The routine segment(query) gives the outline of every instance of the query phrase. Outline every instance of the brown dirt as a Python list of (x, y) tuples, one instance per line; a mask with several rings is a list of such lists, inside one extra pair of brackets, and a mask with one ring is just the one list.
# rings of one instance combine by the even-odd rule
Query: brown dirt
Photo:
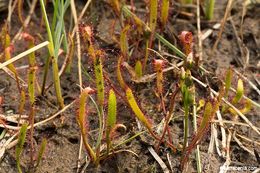
[[(56, 119), (35, 129), (34, 139), (38, 147), (44, 136), (47, 140), (47, 147), (42, 162), (35, 172), (42, 173), (53, 173), (60, 172), (67, 173), (76, 172), (77, 166), (80, 137), (80, 131), (77, 124), (75, 116), (75, 112), (77, 108), (77, 104), (75, 104), (63, 113), (62, 117)], [(91, 165), (87, 167), (85, 172), (127, 172), (131, 173), (156, 172), (162, 172), (161, 168), (149, 152), (146, 147), (157, 143), (147, 134), (145, 134), (119, 147), (124, 150), (102, 161), (98, 169)], [(217, 37), (218, 31), (214, 31), (212, 35), (203, 42), (203, 65), (213, 73), (209, 76), (198, 76), (198, 78), (207, 79), (212, 88), (217, 89), (218, 80), (215, 78), (224, 79), (224, 71), (231, 65), (238, 71), (243, 72), (242, 67), (235, 61), (242, 58), (231, 23), (228, 21), (225, 26), (222, 38), (214, 55), (211, 55), (213, 45)], [(115, 16), (112, 12), (111, 8), (102, 1), (101, 3), (95, 3), (91, 8), (91, 13), (90, 17), (83, 18), (85, 23), (92, 23), (96, 33), (95, 36), (97, 43), (107, 53), (104, 64), (104, 68), (108, 73), (112, 81), (116, 84), (116, 77), (114, 72), (116, 67), (116, 56), (119, 49), (117, 45), (111, 39), (109, 33), (109, 27)], [(248, 67), (243, 73), (253, 81), (252, 74), (257, 74), (259, 79), (259, 68), (256, 64), (260, 61), (259, 53), (260, 33), (260, 8), (256, 5), (250, 8), (245, 16), (243, 28), (244, 42), (250, 52), (250, 58)], [(154, 93), (155, 87), (155, 82), (140, 84), (131, 83), (130, 78), (128, 82), (143, 109), (155, 125), (161, 121), (163, 114), (158, 108), (159, 101)], [(0, 96), (4, 98), (4, 103), (0, 108), (5, 115), (10, 109), (13, 113), (17, 113), (19, 102), (19, 97), (15, 81), (2, 71), (0, 71)], [(175, 36), (184, 30), (188, 30), (196, 34), (196, 18), (192, 17), (187, 19), (172, 10), (165, 36), (169, 40), (174, 40)], [(124, 124), (127, 128), (126, 132), (119, 131), (115, 143), (128, 138), (138, 131), (137, 123), (132, 112), (122, 99), (119, 99), (118, 108), (118, 122)], [(226, 160), (219, 157), (216, 151), (208, 155), (208, 149), (210, 137), (209, 131), (201, 143), (201, 153), (203, 172), (219, 172), (220, 167)], [(61, 79), (62, 90), (65, 100), (65, 104), (68, 104), (79, 96), (79, 90), (77, 76), (77, 63), (75, 58), (73, 64), (71, 74), (65, 74)], [(38, 96), (36, 106), (37, 110), (35, 122), (45, 119), (51, 114), (57, 111), (54, 88), (51, 87), (44, 99)], [(231, 155), (231, 166), (259, 166), (259, 164), (254, 156), (243, 150), (236, 142), (232, 140), (230, 149)], [(11, 149), (7, 150), (3, 158), (0, 162), (0, 173), (13, 173), (17, 172), (15, 158), (15, 146)], [(169, 167), (166, 155), (169, 153), (173, 172), (180, 172), (180, 162), (181, 152), (173, 153), (167, 146), (162, 145), (159, 150), (158, 154)], [(169, 123), (175, 145), (181, 144), (183, 140), (183, 127), (182, 116)], [(93, 104), (90, 109), (90, 114), (89, 119), (91, 131), (90, 136), (92, 144), (96, 143), (92, 139), (97, 135), (95, 130), (98, 126), (97, 117)], [(231, 13), (237, 30), (239, 31), (240, 25), (242, 6), (240, 1), (236, 1), (235, 5)], [(240, 126), (236, 126), (236, 131), (255, 141), (259, 141), (259, 136), (251, 128)], [(255, 126), (260, 127), (259, 113), (260, 109), (254, 109), (246, 116)], [(221, 3), (217, 2), (215, 20), (219, 22), (224, 13), (226, 1)], [(29, 140), (25, 145), (22, 164), (24, 170), (28, 169), (29, 157)], [(171, 84), (176, 84), (177, 78), (171, 74), (167, 74), (165, 82), (165, 91), (171, 90)], [(259, 103), (259, 95), (247, 84), (245, 84), (246, 91), (246, 95), (255, 101)], [(35, 35), (39, 32), (38, 27), (40, 22), (39, 18), (33, 18), (29, 30), (31, 34)], [(92, 76), (91, 64), (88, 60), (87, 54), (83, 54), (83, 65), (86, 71)], [(176, 117), (183, 115), (181, 97), (179, 96), (177, 100), (175, 114)], [(188, 172), (196, 172), (196, 165), (194, 153), (189, 159)], [(11, 34), (14, 35), (20, 26), (17, 17), (13, 17)], [(38, 64), (43, 64), (46, 57), (45, 51), (37, 52), (37, 57)], [(197, 94), (198, 98), (207, 97), (207, 91), (199, 86), (195, 86), (198, 88)], [(16, 49), (15, 54), (26, 49), (22, 41), (18, 41), (15, 45)], [(206, 21), (202, 20), (202, 30), (212, 27), (214, 22), (210, 23)], [(83, 82), (84, 86), (94, 86), (85, 74), (83, 77)], [(38, 80), (42, 81), (43, 67), (41, 66), (38, 72)], [(21, 69), (18, 73), (26, 80), (26, 69)], [(27, 61), (19, 61), (15, 63), (16, 67), (28, 64)], [(143, 3), (135, 2), (137, 7), (144, 8)], [(5, 13), (0, 14), (1, 21), (6, 18)], [(252, 145), (250, 146), (260, 153), (260, 148)], [(83, 2), (79, 1), (77, 7), (82, 8)], [(84, 158), (80, 162), (83, 170), (84, 164)], [(40, 32), (43, 36), (46, 32), (41, 28)], [(137, 154), (136, 156), (125, 150), (130, 150)], [(151, 67), (147, 72), (153, 72)], [(62, 123), (60, 118), (64, 118), (64, 123)], [(51, 74), (48, 82), (51, 83)], [(229, 120), (228, 114), (225, 118)], [(107, 88), (111, 87), (107, 84)], [(4, 129), (0, 128), (0, 132)]]

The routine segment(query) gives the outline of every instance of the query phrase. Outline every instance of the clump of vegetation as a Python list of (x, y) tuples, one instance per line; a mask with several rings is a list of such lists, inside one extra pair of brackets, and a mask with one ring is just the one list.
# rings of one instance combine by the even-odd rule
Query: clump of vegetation
[[(18, 118), (9, 122), (8, 117), (0, 116), (0, 126), (12, 131), (16, 140), (15, 158), (18, 172), (33, 172), (38, 168), (47, 145), (47, 139), (43, 138), (36, 157), (35, 129), (41, 125), (61, 115), (61, 128), (66, 118), (63, 113), (74, 104), (75, 115), (87, 159), (96, 169), (109, 158), (123, 151), (137, 155), (132, 151), (124, 148), (124, 144), (128, 143), (135, 139), (143, 141), (137, 137), (144, 134), (149, 139), (145, 144), (160, 154), (167, 150), (167, 154), (175, 156), (179, 158), (179, 170), (184, 171), (188, 166), (191, 154), (195, 153), (197, 172), (202, 173), (202, 169), (199, 146), (210, 130), (217, 131), (213, 125), (220, 125), (222, 138), (222, 146), (226, 151), (219, 152), (222, 157), (227, 159), (224, 166), (230, 164), (230, 142), (232, 138), (237, 141), (235, 128), (236, 124), (248, 126), (260, 135), (259, 129), (252, 124), (244, 114), (251, 112), (253, 105), (259, 108), (259, 104), (245, 96), (246, 85), (241, 76), (234, 76), (234, 70), (230, 67), (226, 72), (225, 79), (219, 78), (216, 86), (212, 87), (212, 82), (207, 79), (213, 76), (199, 63), (195, 45), (197, 40), (191, 31), (185, 30), (178, 35), (176, 30), (172, 34), (176, 41), (174, 45), (170, 39), (167, 23), (170, 15), (174, 11), (169, 0), (152, 0), (145, 2), (147, 6), (147, 11), (136, 11), (133, 0), (130, 7), (124, 2), (117, 0), (108, 0), (106, 10), (110, 8), (113, 10), (113, 24), (118, 23), (119, 30), (111, 26), (112, 36), (114, 43), (108, 46), (113, 46), (113, 51), (109, 52), (104, 45), (98, 43), (101, 38), (97, 38), (96, 28), (91, 26), (91, 22), (81, 23), (82, 13), (78, 19), (75, 10), (75, 2), (67, 0), (52, 0), (53, 10), (52, 19), (48, 16), (46, 11), (47, 1), (40, 0), (41, 12), (47, 34), (47, 41), (37, 45), (38, 36), (26, 32), (27, 28), (23, 0), (17, 0), (17, 11), (19, 20), (22, 25), (22, 31), (19, 35), (27, 50), (13, 57), (15, 45), (13, 41), (7, 24), (2, 27), (1, 36), (2, 51), (0, 69), (4, 71), (15, 80), (18, 93)], [(77, 65), (79, 84), (78, 91), (73, 96), (74, 101), (67, 105), (61, 79), (62, 75), (75, 76), (74, 52), (78, 54)], [(178, 4), (182, 9), (187, 7), (191, 10), (177, 12), (187, 17), (195, 17), (192, 10), (196, 1), (188, 0), (180, 0)], [(38, 110), (41, 106), (42, 100), (56, 109), (56, 112), (48, 117), (38, 117)], [(208, 0), (204, 3), (206, 20), (214, 19), (214, 0)], [(48, 49), (43, 69), (38, 63), (36, 51), (46, 45)], [(69, 27), (65, 26), (65, 17), (70, 6), (73, 17), (79, 20), (74, 20), (74, 28), (67, 32)], [(23, 152), (28, 145), (30, 149), (30, 166), (22, 168)], [(126, 121), (120, 122), (121, 119), (119, 109), (132, 114), (131, 124)], [(25, 74), (21, 72), (23, 68), (17, 66), (15, 62), (24, 57), (29, 57), (25, 67), (27, 70)], [(138, 91), (148, 83), (149, 97), (141, 98)], [(173, 138), (175, 131), (174, 126), (179, 126), (179, 122), (183, 123), (180, 139)], [(162, 166), (165, 160), (153, 155), (164, 170), (172, 165)], [(52, 92), (56, 94), (56, 100), (48, 100)], [(90, 124), (90, 116), (93, 116), (97, 123)], [(4, 153), (6, 147), (12, 144), (8, 143), (0, 151)], [(80, 145), (79, 160), (83, 159)], [(119, 134), (120, 128), (128, 135)], [(217, 148), (218, 136), (216, 135), (214, 139)], [(83, 70), (88, 79), (82, 78)], [(241, 118), (248, 124), (240, 123)], [(231, 126), (223, 126), (227, 121)], [(153, 104), (147, 106), (146, 100)], [(149, 106), (154, 110), (146, 111)], [(0, 139), (6, 134), (1, 132)], [(52, 75), (47, 75), (52, 68)], [(226, 139), (226, 131), (230, 132)], [(231, 88), (236, 83), (236, 89)], [(87, 60), (82, 61), (83, 55)], [(222, 116), (229, 119), (224, 121)], [(199, 3), (196, 10), (200, 10)], [(82, 165), (77, 165), (79, 170)], [(144, 15), (139, 17), (139, 13)], [(199, 34), (198, 39), (202, 39)], [(133, 119), (137, 123), (132, 123)], [(55, 128), (60, 128), (54, 124)], [(81, 51), (85, 52), (82, 56)]]

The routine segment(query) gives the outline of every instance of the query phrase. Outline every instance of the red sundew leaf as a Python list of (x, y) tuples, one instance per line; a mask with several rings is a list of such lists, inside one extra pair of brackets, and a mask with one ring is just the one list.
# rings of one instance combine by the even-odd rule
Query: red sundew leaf
[(154, 66), (156, 71), (162, 70), (163, 66), (164, 68), (165, 61), (164, 60), (156, 59), (153, 61)]
[(185, 44), (191, 44), (193, 40), (193, 36), (191, 32), (187, 31), (182, 31), (180, 35), (179, 36), (180, 41)]
[(181, 42), (183, 45), (185, 54), (188, 55), (192, 52), (192, 47), (193, 37), (191, 32), (187, 31), (182, 31), (180, 35), (179, 34), (179, 38)]
[(35, 40), (33, 36), (25, 32), (24, 31), (21, 35), (21, 37), (27, 41), (29, 41), (34, 42)]
[(3, 99), (4, 101), (3, 97), (0, 96), (0, 105), (4, 104), (3, 103)]

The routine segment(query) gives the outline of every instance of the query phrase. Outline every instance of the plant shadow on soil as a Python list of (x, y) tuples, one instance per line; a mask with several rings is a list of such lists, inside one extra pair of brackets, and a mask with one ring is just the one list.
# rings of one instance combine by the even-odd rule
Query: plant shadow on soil
[[(67, 173), (76, 172), (80, 139), (80, 131), (77, 124), (75, 112), (77, 108), (77, 103), (64, 112), (62, 116), (35, 129), (34, 139), (36, 144), (40, 144), (43, 137), (47, 138), (47, 145), (43, 160), (36, 172), (43, 173), (49, 173), (60, 172)], [(102, 161), (99, 168), (88, 167), (85, 172), (128, 172), (132, 173), (155, 172), (162, 172), (161, 168), (152, 156), (147, 149), (147, 144), (152, 145), (157, 143), (145, 134), (119, 147), (122, 149), (128, 149), (137, 154), (137, 156), (125, 151), (116, 154)], [(210, 55), (218, 31), (214, 31), (213, 35), (204, 41), (203, 47), (204, 53), (204, 66), (213, 73), (212, 77), (218, 76), (223, 79), (225, 70), (232, 64), (238, 71), (242, 68), (236, 63), (236, 59), (241, 57), (234, 33), (230, 22), (227, 22), (221, 40), (213, 58)], [(104, 64), (104, 68), (108, 73), (113, 82), (117, 80), (114, 72), (116, 67), (116, 57), (115, 52), (109, 50), (118, 50), (117, 46), (109, 40), (110, 36), (106, 30), (102, 30), (103, 26), (109, 26), (113, 16), (111, 10), (107, 5), (102, 2), (100, 6), (93, 6), (93, 16), (84, 20), (93, 20), (94, 29), (97, 30), (96, 38), (98, 43), (103, 50), (108, 50)], [(260, 23), (260, 8), (254, 7), (246, 14), (244, 22), (244, 41), (250, 52), (250, 59), (247, 73), (257, 73), (257, 68), (255, 64), (259, 61), (259, 53), (260, 31), (259, 27)], [(147, 84), (130, 84), (141, 104), (143, 110), (156, 124), (160, 122), (164, 114), (157, 110), (159, 102), (153, 92), (156, 83), (152, 82)], [(16, 114), (18, 109), (19, 99), (15, 81), (2, 71), (0, 71), (0, 96), (4, 98), (4, 103), (0, 108), (3, 114), (11, 110)], [(61, 84), (66, 105), (79, 96), (79, 90), (77, 76), (77, 65), (75, 56), (71, 74), (65, 74), (61, 79)], [(225, 161), (215, 153), (207, 154), (210, 137), (209, 132), (201, 144), (201, 153), (203, 172), (219, 172), (219, 168)], [(136, 121), (131, 111), (126, 105), (124, 101), (119, 99), (118, 108), (118, 121), (127, 127), (127, 132), (118, 132), (120, 136), (129, 137), (138, 131)], [(57, 111), (54, 90), (50, 89), (44, 99), (39, 96), (36, 106), (37, 113), (35, 122), (42, 120)], [(233, 164), (237, 165), (254, 166), (258, 165), (256, 159), (238, 146), (236, 142), (232, 141), (231, 146), (231, 159)], [(13, 173), (17, 172), (15, 158), (15, 149), (13, 148), (6, 152), (3, 158), (0, 162), (0, 173)], [(168, 28), (172, 28), (175, 34), (179, 33), (183, 30), (188, 30), (196, 34), (196, 18), (189, 19), (193, 22), (186, 20), (176, 20), (174, 18), (169, 21)], [(168, 164), (166, 155), (169, 153), (173, 172), (180, 172), (180, 153), (174, 154), (166, 147), (162, 146), (159, 152), (159, 156)], [(169, 124), (175, 144), (182, 143), (183, 137), (183, 124), (181, 118)], [(91, 105), (89, 115), (89, 125), (91, 130), (90, 139), (95, 138), (96, 134), (94, 130), (98, 127), (97, 117), (94, 106)], [(240, 25), (241, 10), (242, 6), (237, 2), (232, 12), (234, 22), (238, 29)], [(238, 131), (251, 139), (259, 140), (259, 136), (250, 129), (246, 127), (239, 127)], [(247, 117), (258, 127), (260, 127), (259, 114), (260, 110), (252, 110)], [(27, 168), (29, 163), (29, 143), (26, 143), (22, 157), (22, 163), (23, 168)], [(255, 101), (259, 103), (259, 95), (246, 84), (246, 94)], [(91, 65), (86, 54), (83, 54), (82, 63), (85, 68), (92, 76)], [(226, 3), (217, 4), (216, 18), (219, 20), (223, 15)], [(35, 34), (39, 25), (39, 20), (33, 19), (29, 28), (30, 34)], [(196, 172), (196, 162), (192, 153), (189, 163), (188, 172)], [(20, 27), (17, 17), (13, 17), (11, 34), (14, 34)], [(165, 88), (169, 89), (172, 83), (176, 83), (176, 79), (167, 74), (167, 79), (165, 83)], [(37, 57), (38, 64), (44, 64), (45, 52), (42, 50), (37, 53)], [(16, 52), (23, 51), (26, 47), (21, 40), (15, 44)], [(176, 104), (175, 116), (182, 116), (181, 103)], [(83, 75), (83, 82), (84, 86), (94, 86), (87, 77)], [(26, 76), (27, 69), (20, 69), (19, 73), (24, 80)], [(27, 64), (27, 61), (19, 61), (15, 63), (16, 67), (20, 67)], [(43, 67), (40, 67), (38, 73), (38, 80), (42, 81)], [(204, 96), (206, 91), (198, 86), (198, 96)], [(208, 28), (212, 24), (204, 22), (202, 25), (202, 30)], [(214, 81), (209, 77), (210, 83), (212, 88), (216, 87)], [(166, 37), (171, 37), (170, 31), (166, 31)], [(82, 2), (78, 2), (78, 6), (82, 8)], [(52, 82), (50, 73), (48, 84)], [(42, 29), (40, 34), (44, 34), (44, 29)], [(1, 13), (1, 21), (3, 21), (2, 15), (6, 16)], [(105, 13), (97, 13), (102, 10)], [(65, 118), (62, 124), (61, 118)], [(254, 148), (259, 152), (260, 148)], [(79, 162), (83, 163), (84, 159)]]

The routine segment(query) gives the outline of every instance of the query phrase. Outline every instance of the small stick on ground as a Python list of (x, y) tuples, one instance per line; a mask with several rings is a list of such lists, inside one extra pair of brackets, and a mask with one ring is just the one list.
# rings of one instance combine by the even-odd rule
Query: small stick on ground
[(213, 51), (212, 52), (214, 53), (222, 36), (223, 30), (224, 32), (224, 27), (227, 20), (229, 14), (232, 8), (232, 6), (233, 0), (228, 0), (228, 4), (227, 4), (224, 16), (221, 23), (221, 27), (219, 32), (218, 35), (217, 39), (213, 47)]
[(244, 145), (242, 143), (236, 136), (236, 132), (233, 133), (233, 138), (242, 149), (243, 149), (253, 156), (255, 156), (254, 151), (252, 151), (249, 149)]
[(195, 1), (197, 2), (197, 24), (198, 40), (198, 47), (199, 61), (203, 60), (202, 59), (203, 53), (202, 45), (202, 41), (201, 36), (202, 36), (201, 32), (200, 19), (200, 0)]
[(225, 152), (224, 148), (226, 148), (226, 131), (225, 130), (222, 116), (219, 110), (216, 112), (217, 116), (217, 117), (220, 122), (219, 121), (221, 131), (222, 145), (222, 156), (225, 156)]
[(226, 156), (226, 160), (224, 164), (220, 167), (221, 173), (226, 173), (228, 170), (228, 168), (231, 162), (230, 153), (230, 145), (232, 134), (233, 133), (229, 130), (228, 130), (227, 145), (226, 151), (227, 149)]
[(170, 173), (170, 172), (166, 165), (163, 161), (158, 155), (152, 147), (148, 147), (148, 149), (151, 154), (158, 163), (162, 169), (164, 173)]

